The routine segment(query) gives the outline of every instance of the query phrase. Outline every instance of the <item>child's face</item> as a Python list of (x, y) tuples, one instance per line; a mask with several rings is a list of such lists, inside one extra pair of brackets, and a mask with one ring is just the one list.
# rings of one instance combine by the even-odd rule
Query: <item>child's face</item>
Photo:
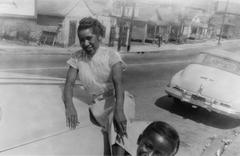
[(156, 132), (152, 132), (146, 135), (141, 138), (140, 139), (138, 143), (137, 156), (173, 156), (173, 150), (174, 150), (170, 143), (163, 137), (157, 133)]

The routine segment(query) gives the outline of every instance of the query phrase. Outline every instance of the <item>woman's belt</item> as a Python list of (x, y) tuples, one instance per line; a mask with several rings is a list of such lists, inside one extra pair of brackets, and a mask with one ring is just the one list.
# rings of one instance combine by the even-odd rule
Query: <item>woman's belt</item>
[(112, 89), (113, 90), (109, 90), (99, 94), (93, 94), (92, 96), (94, 101), (95, 100), (102, 100), (108, 97), (110, 97), (114, 95), (114, 90)]

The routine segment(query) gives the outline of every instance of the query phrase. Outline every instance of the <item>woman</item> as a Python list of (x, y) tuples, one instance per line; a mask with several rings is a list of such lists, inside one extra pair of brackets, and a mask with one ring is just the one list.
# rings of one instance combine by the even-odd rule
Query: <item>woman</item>
[[(103, 131), (108, 135), (110, 130), (114, 128), (116, 135), (112, 134), (110, 135), (114, 137), (117, 136), (119, 144), (123, 144), (126, 139), (126, 128), (128, 119), (134, 116), (135, 104), (133, 97), (128, 92), (124, 91), (122, 81), (122, 71), (127, 67), (117, 52), (108, 50), (108, 49), (100, 47), (100, 43), (101, 39), (104, 35), (104, 28), (99, 21), (90, 17), (82, 19), (79, 23), (78, 32), (78, 36), (82, 49), (74, 54), (67, 62), (70, 66), (68, 70), (64, 90), (64, 101), (66, 112), (66, 116), (67, 122), (70, 128), (76, 128), (78, 121), (77, 113), (72, 100), (73, 94), (73, 89), (75, 81), (78, 76), (84, 87), (92, 97), (92, 103), (90, 103), (90, 114), (95, 122), (99, 125), (103, 127)], [(115, 138), (108, 138), (111, 141), (109, 145), (114, 144)], [(121, 148), (116, 149), (118, 153), (124, 152), (125, 151)]]

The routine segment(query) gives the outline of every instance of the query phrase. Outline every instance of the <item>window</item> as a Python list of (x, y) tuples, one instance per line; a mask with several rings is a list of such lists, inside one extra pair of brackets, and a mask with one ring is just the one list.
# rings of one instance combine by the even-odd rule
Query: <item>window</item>
[[(240, 75), (240, 64), (238, 62), (228, 59), (216, 56), (210, 55), (206, 55), (205, 53), (205, 57), (202, 60), (201, 64), (208, 66), (209, 66), (223, 70), (233, 73), (238, 74)], [(200, 61), (199, 59), (198, 61)]]

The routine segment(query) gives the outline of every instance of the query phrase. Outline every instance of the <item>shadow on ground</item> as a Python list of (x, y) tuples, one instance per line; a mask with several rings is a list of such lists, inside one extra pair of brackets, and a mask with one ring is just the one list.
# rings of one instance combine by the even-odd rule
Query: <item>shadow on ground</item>
[(183, 117), (183, 118), (192, 120), (196, 122), (200, 123), (213, 127), (223, 129), (229, 129), (234, 128), (238, 126), (240, 126), (240, 120), (234, 119), (227, 116), (223, 115), (213, 112), (209, 112), (208, 110), (201, 108), (193, 108), (190, 104), (186, 103), (177, 103), (173, 101), (173, 99), (167, 96), (163, 96), (158, 99), (157, 100), (155, 103), (156, 106)]

